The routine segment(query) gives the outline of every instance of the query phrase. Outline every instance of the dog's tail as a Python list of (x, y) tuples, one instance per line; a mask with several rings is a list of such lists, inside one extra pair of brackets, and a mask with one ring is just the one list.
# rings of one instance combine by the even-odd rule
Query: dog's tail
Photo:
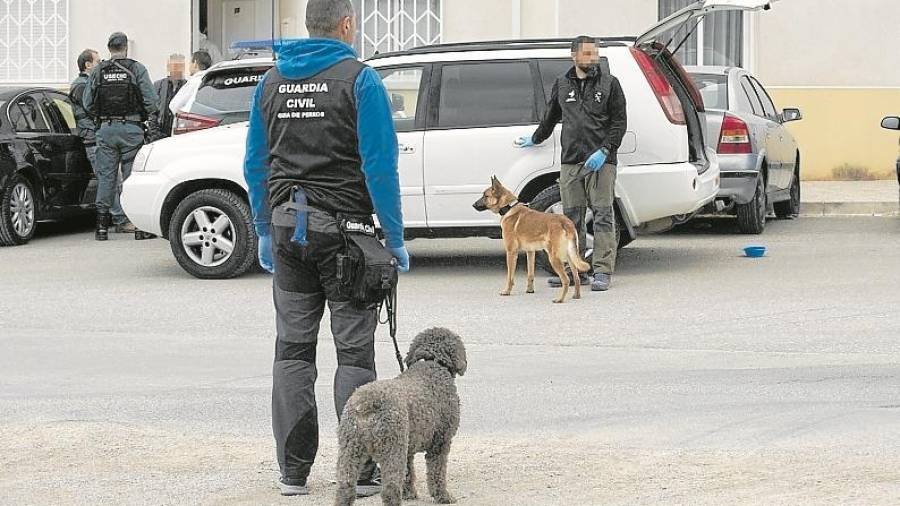
[(580, 273), (590, 271), (590, 265), (581, 258), (579, 241), (577, 232), (573, 224), (570, 221), (565, 227), (568, 243), (567, 247), (568, 257), (568, 261), (571, 267)]

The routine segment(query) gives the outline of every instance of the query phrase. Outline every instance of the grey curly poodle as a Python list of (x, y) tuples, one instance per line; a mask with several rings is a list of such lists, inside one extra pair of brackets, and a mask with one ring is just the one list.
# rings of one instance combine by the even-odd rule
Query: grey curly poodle
[(453, 497), (446, 489), (446, 470), (451, 441), (459, 426), (459, 400), (454, 380), (456, 375), (463, 375), (467, 367), (465, 347), (458, 335), (444, 328), (433, 328), (420, 333), (413, 341), (405, 360), (408, 369), (397, 378), (370, 383), (357, 389), (346, 404), (338, 429), (339, 451), (337, 466), (337, 490), (335, 504), (339, 506), (351, 506), (356, 498), (355, 487), (361, 465), (370, 457), (380, 464), (382, 473), (382, 501), (385, 506), (399, 506), (402, 499), (417, 499), (413, 461), (415, 453), (426, 452), (428, 491), (436, 502), (442, 504), (456, 503)]

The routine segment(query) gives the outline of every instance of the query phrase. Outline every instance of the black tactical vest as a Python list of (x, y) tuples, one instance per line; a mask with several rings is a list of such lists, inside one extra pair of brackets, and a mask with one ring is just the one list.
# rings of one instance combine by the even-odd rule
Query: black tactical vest
[(95, 99), (97, 115), (100, 119), (125, 118), (145, 115), (142, 96), (134, 70), (135, 61), (127, 58), (121, 58), (103, 61), (93, 72), (98, 72), (98, 80), (93, 91)]
[(276, 68), (269, 70), (266, 77), (261, 102), (262, 117), (266, 126), (270, 155), (269, 193), (271, 206), (277, 206), (288, 200), (292, 186), (299, 185), (306, 191), (309, 205), (328, 211), (368, 216), (374, 212), (361, 166), (357, 132), (357, 108), (354, 90), (356, 79), (366, 65), (349, 58), (307, 79), (293, 80), (284, 78)]

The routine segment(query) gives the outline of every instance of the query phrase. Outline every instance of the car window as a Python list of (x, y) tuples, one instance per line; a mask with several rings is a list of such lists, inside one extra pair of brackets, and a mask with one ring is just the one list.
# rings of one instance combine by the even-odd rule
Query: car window
[(63, 95), (55, 93), (47, 93), (47, 97), (51, 100), (46, 103), (47, 107), (46, 110), (51, 118), (55, 120), (55, 128), (61, 133), (74, 133), (76, 130), (76, 121), (74, 115), (74, 111), (67, 97)]
[(768, 94), (759, 82), (755, 78), (751, 78), (750, 80), (762, 104), (763, 109), (768, 117), (774, 119), (778, 117), (778, 114), (772, 101)]
[(743, 76), (740, 80), (741, 87), (750, 103), (752, 113), (758, 116), (764, 116), (764, 111), (761, 103), (756, 93), (747, 77)]
[(395, 128), (398, 133), (414, 130), (423, 72), (423, 67), (407, 67), (405, 68), (394, 68), (377, 70), (382, 80), (390, 98), (392, 116), (395, 123)]
[(706, 108), (710, 109), (727, 110), (729, 106), (728, 101), (727, 74), (691, 74), (690, 76), (699, 90)]
[(441, 75), (438, 123), (438, 128), (462, 128), (519, 125), (536, 122), (536, 115), (534, 97), (535, 90), (529, 62), (487, 62), (471, 64), (455, 64), (443, 66)]
[(241, 68), (222, 70), (205, 76), (195, 98), (195, 104), (198, 104), (211, 111), (222, 113), (249, 112), (253, 94), (256, 86), (270, 67)]
[(18, 98), (9, 108), (10, 121), (17, 132), (37, 132), (41, 133), (50, 131), (43, 113), (38, 102), (34, 96), (30, 95), (26, 95)]
[(539, 69), (541, 76), (542, 83), (545, 95), (545, 102), (550, 99), (553, 85), (558, 77), (562, 76), (573, 67), (573, 63), (571, 59), (563, 60), (543, 60), (539, 62)]

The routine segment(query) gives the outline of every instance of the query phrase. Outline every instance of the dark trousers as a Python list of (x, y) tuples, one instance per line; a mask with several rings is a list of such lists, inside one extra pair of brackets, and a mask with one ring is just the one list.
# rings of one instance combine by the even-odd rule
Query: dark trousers
[[(318, 424), (315, 394), (317, 337), (326, 302), (329, 307), (338, 365), (334, 380), (334, 397), (336, 413), (340, 416), (347, 401), (356, 388), (376, 379), (374, 343), (377, 315), (375, 310), (357, 308), (353, 303), (340, 295), (338, 288), (336, 255), (345, 248), (335, 219), (320, 213), (310, 214), (307, 237), (310, 244), (302, 247), (290, 240), (293, 234), (293, 227), (272, 226), (275, 273), (273, 286), (277, 335), (273, 375), (272, 416), (278, 461), (283, 478), (306, 479), (314, 462), (318, 446)], [(370, 464), (360, 477), (367, 479), (375, 465)]]

